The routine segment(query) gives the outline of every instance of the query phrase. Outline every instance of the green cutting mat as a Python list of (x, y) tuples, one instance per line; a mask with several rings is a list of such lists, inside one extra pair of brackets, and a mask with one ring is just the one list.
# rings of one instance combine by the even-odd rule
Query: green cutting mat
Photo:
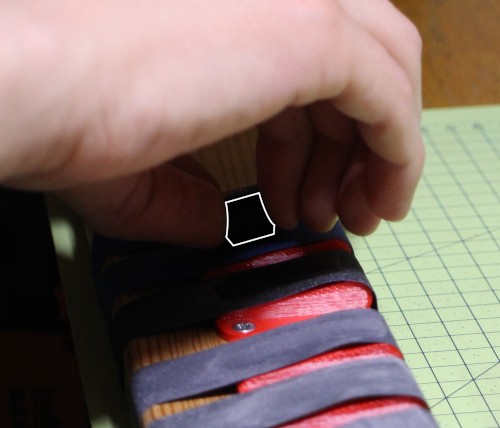
[(410, 214), (402, 223), (383, 223), (374, 235), (364, 238), (350, 236), (358, 258), (378, 294), (379, 307), (389, 324), (437, 420), (442, 427), (496, 427), (500, 426), (500, 204), (500, 106), (429, 110), (424, 113), (422, 130), (427, 150), (426, 167)]

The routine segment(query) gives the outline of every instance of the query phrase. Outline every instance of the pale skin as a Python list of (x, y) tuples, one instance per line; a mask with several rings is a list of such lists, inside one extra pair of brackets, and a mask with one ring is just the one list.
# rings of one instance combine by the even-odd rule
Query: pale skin
[(329, 230), (337, 216), (349, 230), (359, 234), (372, 233), (381, 219), (399, 220), (407, 214), (425, 159), (420, 133), (420, 38), (414, 26), (387, 0), (195, 0), (3, 1), (0, 9), (0, 183), (15, 188), (54, 191), (99, 232), (116, 237), (153, 240), (208, 248), (223, 240), (225, 224), (223, 198), (209, 175), (187, 155), (192, 151), (254, 126), (258, 127), (257, 169), (260, 187), (270, 216), (283, 228), (293, 228), (300, 219), (317, 231)]

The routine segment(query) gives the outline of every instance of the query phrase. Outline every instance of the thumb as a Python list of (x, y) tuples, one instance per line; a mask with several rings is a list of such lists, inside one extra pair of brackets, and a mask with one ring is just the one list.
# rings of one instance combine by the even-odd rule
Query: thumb
[(214, 185), (169, 164), (164, 164), (154, 169), (129, 176), (102, 182), (84, 185), (58, 192), (59, 196), (80, 214), (87, 223), (97, 232), (110, 237), (138, 240), (160, 241), (179, 245), (203, 248), (216, 246), (223, 240), (225, 231), (225, 210), (222, 196)]

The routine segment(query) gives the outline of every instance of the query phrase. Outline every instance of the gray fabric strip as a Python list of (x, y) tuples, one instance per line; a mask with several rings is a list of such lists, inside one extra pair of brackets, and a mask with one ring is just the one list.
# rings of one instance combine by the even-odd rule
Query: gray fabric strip
[(260, 304), (298, 293), (321, 285), (343, 281), (352, 281), (371, 286), (354, 255), (341, 250), (326, 250), (288, 261), (208, 280), (193, 284), (183, 284), (177, 287), (169, 287), (131, 302), (124, 306), (116, 313), (112, 325), (112, 338), (118, 355), (130, 339), (180, 328), (197, 322), (209, 320), (227, 312)]
[(438, 428), (438, 424), (428, 410), (421, 408), (412, 408), (414, 409), (405, 410), (372, 417), (363, 418), (344, 425), (343, 428), (426, 428)]
[(381, 314), (372, 309), (356, 309), (336, 312), (297, 323), (291, 324), (234, 342), (183, 357), (150, 365), (136, 372), (130, 381), (132, 398), (139, 416), (152, 405), (176, 400), (204, 393), (228, 386), (257, 375), (278, 369), (339, 347), (364, 343), (387, 343), (395, 345), (395, 341)]
[(402, 396), (424, 399), (409, 370), (403, 361), (393, 357), (386, 357), (347, 363), (322, 369), (277, 383), (248, 393), (234, 395), (229, 398), (154, 421), (148, 428), (192, 428), (196, 427), (211, 428), (254, 428), (271, 427), (291, 421), (348, 401), (373, 397)]

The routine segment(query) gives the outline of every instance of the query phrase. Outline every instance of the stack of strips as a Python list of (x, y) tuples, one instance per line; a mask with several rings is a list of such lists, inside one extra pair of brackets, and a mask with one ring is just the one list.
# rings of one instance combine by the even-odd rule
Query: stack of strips
[[(291, 232), (278, 230), (275, 235), (234, 247), (227, 242), (212, 252), (153, 244), (118, 242), (99, 237), (94, 238), (93, 268), (95, 281), (117, 360), (122, 369), (124, 382), (137, 421), (144, 427), (308, 427), (313, 426), (344, 427), (435, 427), (436, 423), (383, 317), (377, 310), (376, 296), (341, 227), (339, 223), (329, 234), (315, 234), (301, 227)], [(259, 208), (247, 206), (243, 223), (234, 227), (246, 228)], [(248, 190), (230, 195), (230, 199), (256, 191)]]

